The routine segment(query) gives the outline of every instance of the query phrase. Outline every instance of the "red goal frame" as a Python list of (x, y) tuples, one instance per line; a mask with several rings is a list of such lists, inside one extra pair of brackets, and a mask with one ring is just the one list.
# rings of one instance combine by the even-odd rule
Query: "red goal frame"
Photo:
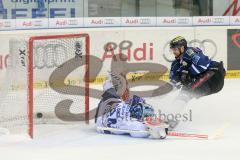
[(82, 34), (73, 34), (57, 35), (37, 36), (33, 36), (29, 38), (28, 47), (28, 66), (27, 70), (28, 74), (27, 78), (28, 82), (28, 101), (27, 105), (28, 117), (28, 133), (31, 138), (33, 138), (33, 126), (34, 128), (33, 119), (33, 73), (33, 45), (34, 41), (38, 40), (42, 40), (47, 39), (45, 40), (53, 39), (57, 39), (76, 38), (80, 38), (84, 37), (85, 39), (86, 58), (85, 59), (85, 84), (85, 120), (88, 125), (89, 121), (89, 68), (90, 70), (89, 65), (90, 58), (89, 60), (90, 50), (90, 39), (88, 34), (84, 33)]

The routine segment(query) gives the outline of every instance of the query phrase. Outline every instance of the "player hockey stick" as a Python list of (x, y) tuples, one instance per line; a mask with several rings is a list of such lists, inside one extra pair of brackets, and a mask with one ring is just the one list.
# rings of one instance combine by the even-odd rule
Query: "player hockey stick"
[(187, 133), (177, 132), (169, 131), (167, 135), (169, 136), (178, 137), (186, 138), (197, 139), (209, 139), (209, 135), (205, 134), (201, 134), (191, 133)]
[[(189, 133), (185, 133), (179, 132), (169, 131), (167, 135), (173, 137), (187, 138), (192, 139), (209, 139), (209, 135), (205, 134), (201, 134)], [(113, 131), (118, 132), (133, 133), (149, 133), (149, 131), (132, 130), (120, 129), (116, 128), (102, 127), (97, 127), (97, 129), (102, 130), (110, 131), (115, 132)]]
[[(206, 134), (187, 133), (180, 132), (168, 131), (168, 136), (172, 137), (176, 137), (188, 139), (193, 139), (208, 140), (212, 140), (221, 138), (224, 134), (225, 130), (231, 126), (231, 123), (229, 122), (225, 122), (215, 131), (211, 134), (210, 135)], [(97, 129), (102, 130), (112, 131), (116, 131), (130, 133), (149, 133), (148, 131), (132, 130), (127, 130), (115, 128), (103, 127), (97, 127)], [(164, 123), (163, 126), (161, 126), (165, 128), (166, 126)]]

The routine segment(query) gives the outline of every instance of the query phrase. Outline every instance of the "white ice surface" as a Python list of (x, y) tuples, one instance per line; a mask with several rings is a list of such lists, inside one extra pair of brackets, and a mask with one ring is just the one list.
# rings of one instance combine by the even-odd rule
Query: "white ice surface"
[[(224, 88), (220, 93), (199, 99), (200, 100), (193, 100), (187, 105), (187, 110), (192, 109), (194, 121), (180, 124), (178, 129), (182, 131), (202, 133), (212, 133), (223, 126), (226, 122), (231, 125), (224, 130), (224, 134), (221, 138), (213, 140), (186, 140), (173, 138), (169, 138), (165, 140), (157, 140), (133, 138), (127, 136), (105, 135), (95, 133), (93, 122), (89, 125), (74, 125), (68, 126), (40, 125), (35, 128), (35, 132), (42, 132), (41, 136), (31, 141), (26, 135), (12, 135), (0, 136), (0, 160), (69, 160), (74, 159), (83, 160), (87, 159), (100, 160), (102, 159), (107, 160), (121, 160), (130, 159), (134, 160), (159, 159), (164, 160), (168, 159), (187, 160), (197, 160), (216, 159), (220, 160), (231, 159), (236, 159), (240, 158), (240, 130), (239, 126), (240, 118), (240, 79), (227, 79)], [(149, 100), (152, 105), (159, 105), (164, 100), (164, 96), (159, 98), (149, 99)]]

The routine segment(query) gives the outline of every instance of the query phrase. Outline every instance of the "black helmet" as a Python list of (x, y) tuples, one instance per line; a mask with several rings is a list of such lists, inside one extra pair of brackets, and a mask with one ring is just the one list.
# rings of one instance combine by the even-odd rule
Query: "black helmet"
[(187, 46), (187, 42), (185, 38), (181, 36), (178, 36), (176, 37), (170, 41), (170, 48), (178, 48), (184, 46), (185, 49)]

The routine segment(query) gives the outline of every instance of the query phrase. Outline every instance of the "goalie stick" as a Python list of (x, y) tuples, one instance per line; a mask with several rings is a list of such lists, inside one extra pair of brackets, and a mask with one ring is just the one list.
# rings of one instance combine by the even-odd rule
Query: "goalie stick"
[[(209, 140), (221, 138), (223, 136), (224, 132), (231, 124), (229, 122), (225, 122), (224, 124), (219, 127), (221, 128), (219, 128), (212, 133), (214, 134), (204, 134), (192, 133), (188, 133), (173, 131), (168, 131), (168, 132), (167, 136), (174, 137), (189, 139)], [(97, 129), (102, 130), (113, 131), (117, 131), (129, 133), (133, 132), (138, 133), (149, 133), (149, 131), (131, 130), (120, 129), (116, 128), (102, 127), (97, 127)], [(163, 126), (159, 126), (164, 128), (166, 127), (164, 124)]]
[[(205, 134), (201, 134), (189, 133), (176, 132), (172, 131), (168, 131), (168, 134), (166, 135), (173, 137), (187, 138), (192, 139), (209, 139), (209, 135)], [(112, 132), (116, 131), (120, 132), (133, 133), (149, 133), (149, 131), (132, 130), (128, 130), (115, 128), (103, 127), (97, 127), (97, 129), (101, 130), (114, 131)]]

